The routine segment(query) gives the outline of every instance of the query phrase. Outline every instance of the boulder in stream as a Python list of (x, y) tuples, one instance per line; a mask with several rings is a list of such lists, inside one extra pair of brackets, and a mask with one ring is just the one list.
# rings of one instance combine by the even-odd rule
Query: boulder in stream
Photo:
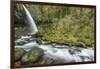
[(22, 64), (26, 65), (30, 65), (34, 64), (39, 61), (42, 56), (43, 56), (44, 52), (44, 50), (40, 48), (33, 48), (32, 50), (27, 53), (23, 56), (21, 62), (22, 60)]
[(25, 54), (25, 50), (22, 48), (15, 48), (15, 56), (14, 54), (15, 58), (15, 62), (16, 61), (20, 60), (23, 55)]

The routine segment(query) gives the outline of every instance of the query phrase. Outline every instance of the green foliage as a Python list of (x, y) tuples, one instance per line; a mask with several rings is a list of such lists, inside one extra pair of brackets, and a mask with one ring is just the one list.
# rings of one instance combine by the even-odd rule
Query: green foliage
[[(83, 9), (82, 12), (82, 14), (81, 11), (79, 15), (80, 8), (76, 8), (74, 7), (69, 10), (72, 11), (71, 13), (67, 15), (67, 14), (63, 17), (58, 20), (53, 22), (49, 25), (43, 26), (44, 25), (40, 25), (38, 28), (40, 33), (43, 37), (42, 38), (43, 40), (47, 40), (51, 42), (64, 43), (64, 44), (75, 45), (84, 46), (88, 45), (89, 46), (93, 46), (93, 44), (92, 44), (94, 40), (93, 38), (94, 36), (93, 37), (94, 32), (93, 29), (94, 29), (92, 25), (93, 25), (91, 22), (91, 16), (90, 18), (91, 14), (93, 19), (94, 15), (93, 17), (93, 9), (87, 8), (81, 8)], [(84, 15), (82, 16), (80, 16), (80, 14)]]
[[(38, 29), (38, 34), (42, 35), (42, 37), (38, 37), (43, 40), (47, 40), (47, 42), (54, 42), (67, 44), (72, 45), (87, 46), (87, 45), (90, 46), (94, 46), (94, 9), (92, 8), (74, 7), (60, 6), (40, 5), (31, 5), (25, 4), (25, 5), (28, 9), (32, 15), (34, 19), (36, 22)], [(17, 17), (20, 15), (15, 16)]]
[(15, 39), (21, 38), (21, 36), (25, 34), (28, 30), (26, 27), (17, 27), (13, 30), (15, 30)]
[(17, 26), (21, 25), (22, 26), (23, 26), (25, 21), (23, 21), (25, 18), (25, 12), (23, 10), (22, 4), (16, 4), (14, 7), (15, 10), (14, 11), (15, 15), (14, 13), (15, 18), (14, 22), (16, 25)]

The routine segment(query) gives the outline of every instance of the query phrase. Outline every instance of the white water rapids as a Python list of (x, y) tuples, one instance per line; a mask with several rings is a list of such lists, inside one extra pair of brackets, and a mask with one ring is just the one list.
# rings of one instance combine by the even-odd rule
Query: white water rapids
[(90, 61), (94, 61), (94, 52), (93, 48), (88, 48), (76, 47), (72, 47), (64, 45), (54, 44), (43, 44), (43, 42), (40, 44), (36, 42), (38, 41), (34, 40), (34, 37), (32, 41), (32, 39), (29, 35), (29, 38), (27, 35), (25, 39), (25, 35), (24, 38), (18, 39), (14, 42), (16, 43), (20, 43), (21, 44), (22, 42), (22, 45), (20, 45), (16, 44), (15, 48), (24, 48), (27, 52), (31, 50), (31, 49), (36, 47), (41, 48), (44, 50), (44, 57), (48, 59), (51, 59), (56, 61), (59, 60), (63, 62), (63, 63), (70, 62), (81, 62)]

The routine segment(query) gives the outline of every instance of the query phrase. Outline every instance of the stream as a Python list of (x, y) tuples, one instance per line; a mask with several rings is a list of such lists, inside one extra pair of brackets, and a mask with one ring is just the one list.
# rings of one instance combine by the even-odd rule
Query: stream
[(83, 62), (94, 61), (94, 52), (93, 48), (88, 47), (86, 48), (74, 46), (61, 45), (53, 43), (54, 44), (50, 43), (52, 44), (45, 44), (45, 41), (40, 41), (39, 43), (38, 39), (34, 38), (33, 38), (30, 36), (22, 36), (21, 38), (16, 40), (15, 43), (15, 45), (16, 43), (15, 48), (21, 48), (26, 49), (24, 50), (28, 52), (34, 48), (40, 48), (44, 50), (44, 55), (43, 56), (46, 60), (47, 58), (46, 63), (47, 64), (49, 64), (53, 62), (54, 64), (54, 62), (57, 63), (62, 63), (60, 62), (64, 63), (77, 62)]

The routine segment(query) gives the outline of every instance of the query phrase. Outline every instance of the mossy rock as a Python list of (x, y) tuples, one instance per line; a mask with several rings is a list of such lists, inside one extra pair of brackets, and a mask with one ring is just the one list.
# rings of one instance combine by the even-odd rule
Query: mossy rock
[(20, 60), (25, 53), (25, 50), (22, 48), (15, 48), (15, 61), (16, 61)]
[(29, 64), (27, 65), (33, 65), (31, 64), (37, 63), (44, 54), (44, 50), (40, 48), (34, 48), (26, 54), (25, 57), (22, 58), (22, 64), (27, 64), (25, 65)]
[(28, 54), (28, 55), (29, 62), (35, 62), (38, 58), (42, 56), (44, 51), (42, 50), (44, 49), (38, 48), (33, 48)]
[(37, 59), (36, 55), (30, 52), (28, 55), (28, 59), (30, 63), (31, 63), (37, 60)]
[(41, 58), (38, 62), (37, 62), (33, 65), (45, 64), (45, 59), (46, 58), (42, 57)]

